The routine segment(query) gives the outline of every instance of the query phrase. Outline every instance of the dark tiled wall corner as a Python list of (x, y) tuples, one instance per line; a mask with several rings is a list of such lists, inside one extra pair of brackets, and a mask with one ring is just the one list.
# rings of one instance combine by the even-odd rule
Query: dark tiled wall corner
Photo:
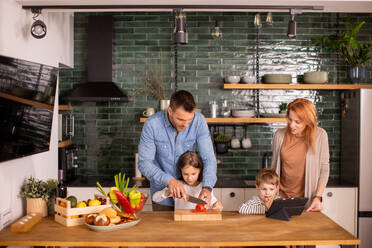
[[(153, 97), (136, 93), (147, 73), (160, 68), (165, 81), (169, 81), (167, 88), (168, 97), (174, 90), (174, 46), (170, 40), (173, 27), (173, 18), (169, 12), (127, 13), (104, 13), (114, 15), (113, 81), (132, 96), (135, 101), (127, 103), (72, 103), (76, 124), (76, 134), (72, 141), (79, 146), (78, 174), (87, 177), (112, 180), (112, 176), (121, 170), (130, 176), (134, 176), (134, 154), (137, 150), (142, 126), (139, 122), (139, 117), (146, 107), (158, 107), (158, 102)], [(256, 68), (256, 30), (253, 25), (254, 13), (187, 12), (187, 28), (189, 35), (189, 44), (178, 46), (178, 89), (187, 89), (194, 94), (198, 107), (202, 109), (204, 116), (209, 117), (208, 101), (226, 99), (234, 103), (236, 108), (245, 108), (253, 104), (259, 94), (261, 112), (277, 113), (280, 102), (289, 102), (298, 97), (304, 97), (316, 102), (319, 124), (328, 131), (331, 156), (331, 176), (336, 179), (339, 173), (340, 155), (340, 103), (338, 91), (292, 90), (222, 90), (223, 75), (254, 73)], [(306, 71), (323, 70), (329, 71), (329, 84), (346, 83), (346, 68), (339, 56), (321, 50), (311, 45), (310, 38), (319, 35), (329, 35), (346, 26), (342, 21), (347, 15), (331, 13), (306, 13), (296, 16), (298, 27), (296, 39), (289, 39), (286, 34), (289, 15), (285, 13), (274, 13), (274, 23), (271, 27), (264, 23), (259, 33), (259, 47), (260, 77), (267, 73), (284, 72), (292, 74), (293, 83)], [(271, 141), (274, 131), (286, 124), (246, 124), (247, 134), (251, 139), (253, 146), (249, 149), (230, 149), (227, 154), (217, 156), (222, 162), (218, 167), (218, 177), (253, 179), (256, 173), (262, 166), (265, 153), (271, 150)], [(60, 69), (60, 93), (72, 88), (75, 84), (85, 83), (87, 76), (86, 66), (87, 52), (87, 13), (75, 13), (75, 44), (74, 69)], [(372, 40), (372, 14), (352, 14), (352, 19), (356, 21), (366, 20), (367, 24), (363, 28), (360, 37), (366, 40)], [(221, 20), (223, 36), (222, 40), (213, 40), (209, 33), (216, 20)], [(218, 126), (217, 131), (233, 136), (233, 128), (229, 126)], [(237, 126), (235, 135), (243, 138), (245, 126)], [(367, 79), (371, 78), (371, 62), (367, 68)], [(88, 179), (82, 183), (91, 183)], [(262, 13), (263, 21), (266, 13)]]

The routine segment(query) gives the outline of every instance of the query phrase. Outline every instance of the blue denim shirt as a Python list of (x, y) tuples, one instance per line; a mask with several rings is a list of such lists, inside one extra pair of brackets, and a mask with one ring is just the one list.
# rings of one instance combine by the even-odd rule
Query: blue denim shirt
[[(143, 127), (140, 140), (138, 167), (141, 172), (150, 182), (151, 195), (156, 192), (168, 186), (168, 182), (172, 177), (177, 179), (182, 175), (178, 175), (176, 165), (179, 158), (184, 152), (197, 150), (202, 159), (204, 168), (202, 185), (213, 188), (216, 182), (217, 178), (216, 174), (217, 170), (217, 165), (212, 142), (207, 124), (203, 115), (196, 111), (193, 119), (185, 130), (177, 134), (177, 130), (172, 126), (168, 118), (167, 109), (156, 113), (147, 119)], [(173, 205), (173, 198), (168, 198), (158, 203), (164, 205)]]

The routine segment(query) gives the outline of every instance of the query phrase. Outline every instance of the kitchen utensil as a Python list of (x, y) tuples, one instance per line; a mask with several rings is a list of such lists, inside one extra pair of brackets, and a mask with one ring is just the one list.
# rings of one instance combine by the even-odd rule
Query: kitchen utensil
[(225, 76), (224, 79), (225, 83), (235, 84), (240, 82), (240, 76)]
[(90, 229), (97, 232), (105, 232), (112, 231), (116, 230), (129, 228), (138, 224), (141, 220), (141, 218), (137, 218), (137, 219), (133, 221), (120, 224), (106, 226), (102, 226), (92, 225), (85, 223), (86, 227), (87, 225), (89, 229)]
[(304, 73), (304, 83), (313, 84), (322, 84), (327, 82), (328, 80), (328, 72), (324, 71), (317, 71), (313, 72), (308, 72)]
[(177, 221), (218, 221), (222, 220), (222, 215), (220, 211), (212, 209), (209, 209), (205, 212), (195, 212), (195, 213), (190, 209), (175, 209), (174, 212), (174, 220)]
[(210, 112), (211, 118), (216, 118), (217, 116), (218, 105), (216, 101), (211, 101), (209, 102), (210, 106)]
[(247, 118), (254, 117), (255, 113), (255, 112), (256, 111), (252, 110), (236, 109), (234, 110), (232, 110), (232, 116), (235, 117), (245, 117)]
[(10, 229), (12, 233), (13, 232), (27, 232), (35, 225), (39, 222), (41, 221), (42, 217), (40, 213), (31, 213), (24, 216), (22, 217), (12, 224)]
[(240, 141), (236, 136), (236, 128), (234, 125), (234, 135), (232, 139), (231, 140), (231, 147), (235, 149), (237, 149), (241, 147)]
[(205, 201), (199, 198), (194, 197), (190, 195), (187, 195), (188, 199), (188, 201), (193, 203), (205, 205), (207, 204)]
[(263, 81), (264, 83), (275, 84), (287, 84), (291, 83), (292, 75), (290, 74), (265, 74), (263, 77)]
[(252, 147), (252, 143), (250, 138), (248, 137), (247, 136), (247, 126), (245, 126), (245, 130), (244, 139), (243, 137), (241, 144), (242, 142), (242, 147), (246, 149), (250, 148)]

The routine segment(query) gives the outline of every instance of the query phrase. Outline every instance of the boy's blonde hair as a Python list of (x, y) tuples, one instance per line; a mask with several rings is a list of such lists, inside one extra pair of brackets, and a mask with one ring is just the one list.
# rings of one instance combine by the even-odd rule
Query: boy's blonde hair
[(277, 186), (279, 185), (279, 177), (275, 171), (275, 170), (267, 168), (264, 168), (259, 171), (256, 176), (256, 185), (259, 186), (263, 183), (271, 184)]

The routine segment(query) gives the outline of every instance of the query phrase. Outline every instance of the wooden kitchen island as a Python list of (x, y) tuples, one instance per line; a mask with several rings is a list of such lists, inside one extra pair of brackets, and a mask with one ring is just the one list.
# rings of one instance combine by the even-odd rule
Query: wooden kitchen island
[(353, 236), (322, 213), (318, 212), (304, 213), (300, 216), (292, 217), (291, 221), (283, 221), (266, 218), (262, 215), (241, 215), (236, 212), (223, 212), (222, 221), (204, 221), (174, 222), (173, 217), (173, 212), (139, 212), (141, 220), (136, 226), (130, 228), (108, 232), (94, 232), (84, 225), (72, 227), (66, 227), (54, 221), (52, 217), (45, 218), (27, 233), (11, 233), (9, 227), (0, 232), (0, 246), (126, 246), (202, 246), (277, 246), (331, 244), (342, 244), (346, 245), (359, 244), (360, 240)]

